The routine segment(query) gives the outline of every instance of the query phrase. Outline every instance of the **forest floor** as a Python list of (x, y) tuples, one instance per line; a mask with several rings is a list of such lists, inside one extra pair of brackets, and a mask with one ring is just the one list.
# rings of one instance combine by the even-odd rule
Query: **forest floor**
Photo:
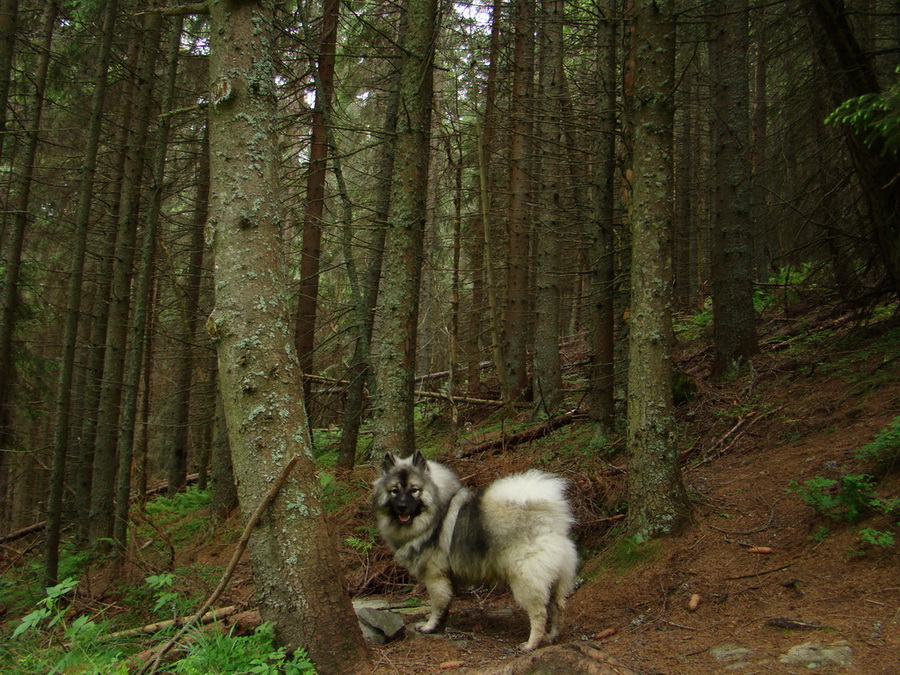
[[(822, 665), (818, 672), (900, 673), (900, 540), (896, 516), (870, 514), (855, 525), (830, 520), (805, 503), (790, 487), (820, 476), (834, 479), (873, 471), (854, 455), (900, 414), (900, 332), (895, 324), (870, 328), (852, 328), (805, 336), (803, 345), (772, 342), (754, 359), (752, 372), (727, 382), (710, 384), (700, 379), (698, 393), (677, 411), (686, 435), (684, 479), (694, 504), (690, 525), (677, 535), (638, 548), (611, 531), (596, 541), (596, 519), (579, 492), (607, 501), (607, 508), (623, 495), (624, 479), (609, 475), (609, 463), (592, 461), (549, 437), (538, 444), (514, 448), (506, 454), (449, 463), (472, 482), (534, 464), (561, 472), (574, 482), (574, 498), (582, 518), (577, 534), (596, 554), (585, 554), (582, 575), (587, 581), (570, 597), (560, 643), (588, 641), (623, 667), (602, 671), (650, 674), (731, 672), (754, 673), (800, 673), (810, 667), (783, 664), (779, 657), (801, 643), (848, 646), (853, 653), (850, 667)], [(527, 619), (509, 595), (471, 594), (458, 600), (443, 636), (409, 636), (376, 651), (377, 673), (422, 673), (496, 667), (515, 658), (515, 646), (527, 636)], [(860, 527), (893, 532), (898, 543), (891, 547), (866, 546), (857, 538)], [(900, 471), (896, 468), (878, 482), (877, 496), (888, 499), (900, 498)], [(703, 372), (706, 352), (681, 360), (693, 373)], [(717, 660), (715, 649), (725, 644), (752, 651)], [(688, 608), (695, 594), (696, 610)]]
[[(468, 485), (480, 486), (502, 475), (536, 466), (562, 474), (572, 482), (571, 496), (578, 520), (575, 535), (582, 555), (581, 584), (569, 601), (559, 642), (584, 670), (547, 661), (539, 672), (574, 672), (663, 674), (692, 673), (801, 673), (810, 667), (781, 663), (780, 657), (799, 644), (836, 645), (853, 656), (848, 666), (822, 665), (817, 672), (900, 673), (900, 528), (896, 514), (866, 513), (854, 524), (823, 516), (791, 488), (812, 479), (876, 474), (876, 493), (881, 500), (900, 499), (900, 466), (881, 474), (855, 454), (900, 415), (900, 323), (889, 318), (862, 326), (846, 320), (819, 323), (810, 331), (801, 322), (783, 319), (763, 327), (763, 348), (747, 373), (719, 383), (706, 378), (712, 351), (700, 342), (684, 344), (677, 363), (698, 387), (691, 398), (677, 407), (684, 478), (693, 506), (689, 524), (679, 534), (638, 546), (619, 533), (625, 488), (623, 440), (600, 446), (592, 442), (591, 426), (578, 420), (537, 441), (457, 460), (459, 454), (502, 433), (489, 411), (468, 420), (466, 436), (455, 440), (439, 408), (422, 424), (425, 453), (452, 466)], [(527, 619), (508, 593), (469, 592), (456, 599), (445, 632), (427, 637), (414, 632), (416, 606), (428, 601), (423, 587), (412, 584), (373, 533), (367, 493), (375, 469), (364, 465), (348, 476), (337, 476), (325, 494), (339, 504), (330, 516), (340, 535), (348, 586), (356, 597), (410, 609), (405, 638), (371, 650), (378, 675), (449, 672), (516, 672), (517, 646), (527, 635)], [(131, 540), (134, 552), (125, 568), (93, 567), (79, 587), (79, 601), (87, 606), (124, 607), (129, 604), (126, 588), (166, 569), (174, 572), (198, 604), (227, 563), (242, 525), (235, 516), (224, 524), (196, 531), (194, 540), (178, 540), (158, 531), (136, 529)], [(219, 605), (254, 606), (251, 575), (245, 558)], [(878, 546), (860, 541), (859, 528), (895, 535), (894, 545)], [(566, 358), (576, 365), (583, 357), (576, 345)], [(170, 557), (152, 557), (150, 541)], [(724, 656), (715, 650), (730, 645), (735, 648)], [(555, 648), (537, 651), (552, 658)]]

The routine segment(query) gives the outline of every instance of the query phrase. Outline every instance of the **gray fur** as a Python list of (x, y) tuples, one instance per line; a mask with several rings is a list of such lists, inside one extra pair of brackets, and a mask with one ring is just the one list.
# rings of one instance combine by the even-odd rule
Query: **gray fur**
[[(529, 652), (537, 647), (545, 637), (552, 642), (558, 634), (561, 612), (572, 589), (577, 563), (577, 553), (569, 533), (574, 520), (564, 494), (567, 482), (558, 476), (534, 470), (502, 478), (478, 493), (463, 487), (455, 473), (444, 465), (428, 460), (418, 450), (411, 458), (399, 459), (387, 452), (382, 463), (382, 474), (374, 485), (372, 502), (379, 530), (401, 564), (426, 585), (431, 601), (431, 616), (418, 630), (428, 633), (439, 629), (447, 614), (454, 586), (507, 584), (518, 602), (529, 615), (530, 636), (519, 648)], [(551, 631), (546, 632), (548, 617)]]

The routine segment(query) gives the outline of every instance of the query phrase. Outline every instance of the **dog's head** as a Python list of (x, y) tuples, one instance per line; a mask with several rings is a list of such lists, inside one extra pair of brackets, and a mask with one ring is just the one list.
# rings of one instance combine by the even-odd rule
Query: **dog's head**
[(429, 487), (428, 464), (422, 452), (416, 451), (410, 459), (399, 459), (389, 452), (385, 454), (382, 463), (382, 474), (377, 483), (376, 499), (381, 501), (375, 505), (381, 507), (382, 512), (388, 511), (401, 526), (406, 526), (412, 523), (421, 513), (426, 504), (425, 493)]

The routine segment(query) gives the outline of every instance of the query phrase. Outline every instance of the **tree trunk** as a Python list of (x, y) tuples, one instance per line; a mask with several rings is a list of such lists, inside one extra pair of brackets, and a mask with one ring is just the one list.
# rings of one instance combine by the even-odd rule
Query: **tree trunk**
[[(118, 462), (113, 533), (113, 541), (120, 554), (125, 551), (131, 492), (132, 462), (138, 411), (138, 403), (147, 326), (149, 322), (151, 293), (153, 281), (157, 233), (161, 214), (170, 123), (168, 115), (160, 117), (155, 142), (152, 181), (148, 191), (147, 201), (148, 207), (140, 249), (141, 253), (133, 286), (135, 302), (130, 328), (129, 346), (123, 373), (123, 391), (117, 452)], [(167, 113), (174, 108), (174, 101), (182, 23), (180, 15), (172, 26), (162, 104), (163, 113)]]
[(112, 282), (103, 374), (103, 384), (100, 395), (91, 495), (90, 538), (92, 543), (113, 536), (114, 501), (118, 464), (116, 455), (119, 431), (119, 419), (128, 334), (128, 319), (132, 296), (131, 287), (145, 155), (153, 100), (152, 77), (158, 54), (163, 19), (157, 14), (148, 14), (144, 17), (142, 46), (137, 66), (138, 89), (134, 112), (134, 126), (129, 135), (118, 222), (118, 232)]
[(275, 3), (226, 0), (210, 4), (210, 230), (214, 239), (216, 307), (207, 325), (217, 346), (220, 383), (242, 513), (248, 519), (285, 466), (296, 458), (300, 460), (256, 529), (250, 543), (250, 558), (262, 619), (274, 621), (279, 641), (292, 651), (305, 646), (320, 673), (356, 673), (369, 671), (367, 653), (350, 601), (334, 571), (338, 553), (333, 535), (325, 521), (302, 393), (301, 375), (291, 330), (285, 262), (283, 258), (277, 136), (279, 122), (273, 53)]
[(382, 128), (385, 140), (381, 144), (376, 180), (377, 200), (373, 216), (374, 234), (371, 246), (372, 252), (363, 276), (356, 321), (356, 332), (348, 377), (349, 382), (346, 399), (339, 450), (338, 466), (349, 471), (354, 465), (365, 404), (367, 383), (372, 382), (372, 366), (370, 357), (375, 318), (375, 309), (378, 300), (391, 199), (396, 146), (393, 139), (396, 133), (400, 98), (399, 48), (395, 68), (391, 76), (388, 103)]
[(0, 263), (5, 268), (0, 293), (0, 448), (11, 448), (13, 436), (11, 403), (13, 388), (16, 376), (13, 354), (13, 336), (15, 332), (19, 302), (19, 284), (25, 235), (30, 217), (32, 181), (37, 160), (38, 145), (41, 135), (41, 122), (44, 106), (45, 90), (50, 59), (50, 52), (58, 9), (58, 0), (51, 0), (45, 5), (41, 23), (41, 40), (33, 77), (34, 89), (25, 120), (25, 148), (12, 179), (10, 191), (14, 214), (12, 231), (8, 236)]
[(47, 519), (44, 566), (44, 582), (47, 587), (57, 584), (63, 493), (66, 471), (66, 460), (69, 448), (70, 418), (76, 347), (78, 333), (85, 262), (94, 184), (108, 81), (108, 72), (118, 6), (117, 0), (112, 0), (106, 7), (103, 18), (99, 56), (80, 182), (78, 207), (75, 216), (74, 235), (67, 293), (66, 321), (55, 406), (53, 449), (50, 489), (47, 499)]
[(522, 398), (528, 386), (527, 355), (529, 295), (528, 291), (529, 269), (529, 242), (528, 211), (531, 195), (531, 185), (528, 166), (532, 119), (531, 109), (534, 69), (534, 0), (517, 0), (515, 6), (513, 83), (511, 116), (512, 124), (509, 153), (510, 174), (507, 218), (508, 238), (507, 242), (508, 260), (504, 317), (504, 355), (512, 398)]
[(536, 292), (535, 301), (533, 367), (533, 417), (544, 416), (553, 417), (561, 400), (562, 378), (559, 345), (562, 294), (560, 289), (561, 267), (560, 243), (562, 223), (562, 178), (564, 162), (562, 155), (563, 135), (562, 131), (563, 99), (562, 73), (563, 69), (562, 39), (563, 13), (561, 0), (541, 0), (542, 24), (540, 48), (541, 62), (539, 81), (541, 99), (549, 112), (537, 126), (541, 153), (541, 173), (544, 177), (540, 202), (541, 225), (535, 238), (536, 260), (535, 278)]
[(411, 454), (415, 447), (413, 418), (417, 323), (420, 285), (423, 260), (423, 242), (426, 217), (425, 198), (428, 184), (433, 60), (436, 29), (436, 0), (409, 0), (405, 16), (406, 26), (402, 39), (403, 51), (400, 81), (400, 108), (403, 112), (398, 119), (390, 220), (387, 233), (383, 275), (386, 282), (380, 302), (381, 330), (378, 371), (378, 389), (377, 442), (382, 449), (390, 449), (402, 455)]
[(7, 133), (7, 108), (9, 96), (18, 14), (18, 0), (0, 0), (0, 163), (5, 157), (4, 149)]
[(713, 28), (714, 34), (710, 56), (715, 68), (713, 104), (717, 140), (715, 158), (716, 194), (716, 220), (713, 233), (712, 297), (713, 303), (715, 358), (712, 370), (714, 376), (719, 377), (741, 366), (758, 351), (753, 302), (753, 278), (751, 224), (752, 187), (750, 157), (749, 84), (748, 58), (749, 40), (749, 13), (747, 0), (726, 3), (722, 0), (717, 5), (719, 16)]
[(617, 79), (616, 74), (616, 43), (618, 22), (615, 18), (616, 3), (611, 3), (597, 27), (598, 46), (597, 53), (597, 121), (595, 151), (594, 197), (589, 270), (587, 326), (589, 345), (589, 362), (587, 371), (590, 418), (598, 423), (602, 434), (609, 433), (614, 420), (614, 287), (615, 148)]
[(636, 54), (633, 165), (634, 180), (631, 205), (632, 251), (632, 306), (629, 339), (628, 414), (627, 442), (629, 451), (627, 531), (636, 539), (643, 540), (672, 532), (687, 516), (687, 503), (680, 476), (673, 409), (671, 364), (673, 341), (671, 308), (672, 304), (671, 252), (672, 242), (672, 162), (675, 73), (675, 30), (674, 3), (637, 0), (635, 4), (635, 46)]
[(209, 184), (209, 148), (207, 127), (199, 147), (200, 155), (197, 170), (189, 259), (184, 280), (181, 285), (182, 291), (175, 366), (175, 394), (176, 400), (173, 422), (171, 456), (167, 458), (168, 470), (168, 491), (169, 497), (184, 488), (187, 476), (188, 456), (187, 450), (192, 388), (192, 374), (196, 364), (194, 345), (196, 338), (196, 327), (201, 312), (200, 301), (201, 284), (203, 276), (204, 235), (208, 214)]
[[(311, 132), (310, 155), (306, 179), (306, 195), (300, 268), (296, 333), (296, 346), (302, 372), (306, 374), (314, 374), (313, 361), (321, 253), (322, 223), (324, 210), (327, 169), (328, 143), (326, 126), (333, 96), (336, 46), (340, 6), (339, 0), (324, 0), (320, 43), (316, 76), (316, 91)], [(310, 389), (307, 381), (304, 391), (308, 406)]]

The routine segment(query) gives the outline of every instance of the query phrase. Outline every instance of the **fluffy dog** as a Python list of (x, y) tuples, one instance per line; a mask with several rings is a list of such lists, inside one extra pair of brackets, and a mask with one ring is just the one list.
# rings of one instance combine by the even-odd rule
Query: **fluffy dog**
[(430, 597), (431, 611), (428, 620), (418, 628), (424, 634), (438, 630), (444, 622), (455, 587), (507, 584), (518, 604), (527, 612), (530, 623), (529, 639), (519, 647), (524, 651), (536, 649), (545, 638), (552, 643), (558, 635), (561, 615), (567, 596), (573, 588), (577, 562), (577, 551), (569, 533), (574, 520), (565, 495), (567, 481), (557, 476), (536, 470), (501, 478), (480, 491), (465, 489), (452, 469), (426, 459), (418, 450), (411, 458), (401, 459), (388, 452), (382, 461), (382, 473), (374, 485), (372, 501), (379, 531), (394, 552), (396, 559), (425, 584)]

